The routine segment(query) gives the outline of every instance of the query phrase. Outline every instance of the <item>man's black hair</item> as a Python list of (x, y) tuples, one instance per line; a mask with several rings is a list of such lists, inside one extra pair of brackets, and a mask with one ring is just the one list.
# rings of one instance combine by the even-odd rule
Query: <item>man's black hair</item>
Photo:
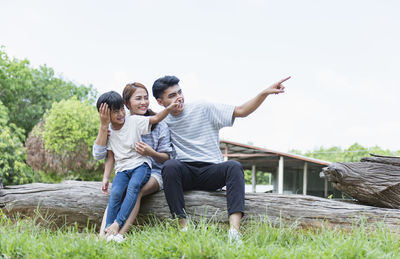
[(107, 104), (111, 111), (112, 110), (118, 110), (124, 107), (124, 103), (121, 95), (118, 93), (114, 91), (110, 91), (103, 94), (98, 98), (96, 106), (97, 106), (97, 109), (99, 112), (100, 106), (103, 103), (107, 103)]
[(180, 80), (177, 77), (173, 76), (164, 76), (164, 77), (157, 79), (154, 83), (152, 87), (152, 89), (153, 95), (156, 99), (160, 97), (167, 88), (178, 84)]

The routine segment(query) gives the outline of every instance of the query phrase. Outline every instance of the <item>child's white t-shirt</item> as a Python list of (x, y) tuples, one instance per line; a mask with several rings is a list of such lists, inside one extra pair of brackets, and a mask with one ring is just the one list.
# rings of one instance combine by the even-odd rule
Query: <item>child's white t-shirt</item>
[(141, 135), (149, 134), (151, 131), (151, 124), (149, 124), (149, 116), (144, 116), (132, 115), (125, 117), (125, 122), (123, 126), (120, 130), (113, 130), (109, 125), (110, 133), (107, 143), (107, 150), (111, 150), (114, 154), (115, 164), (114, 169), (115, 167), (116, 172), (119, 172), (130, 169), (134, 169), (144, 163), (147, 163), (151, 169), (151, 161), (147, 156), (143, 156), (139, 154), (135, 151), (135, 143), (142, 141)]

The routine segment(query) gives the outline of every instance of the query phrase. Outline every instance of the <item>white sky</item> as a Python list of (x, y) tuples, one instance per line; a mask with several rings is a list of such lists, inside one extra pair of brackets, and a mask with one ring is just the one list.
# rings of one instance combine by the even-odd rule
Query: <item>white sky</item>
[[(142, 82), (150, 89), (155, 79), (165, 75), (175, 75), (180, 79), (186, 102), (201, 100), (239, 105), (251, 98), (270, 84), (289, 75), (293, 78), (286, 83), (287, 93), (277, 96), (270, 96), (256, 112), (244, 119), (237, 119), (233, 128), (221, 130), (221, 138), (283, 151), (291, 149), (310, 150), (319, 147), (339, 146), (346, 148), (355, 142), (368, 147), (376, 145), (393, 150), (400, 150), (400, 104), (400, 1), (339, 0), (333, 1), (308, 1), (216, 0), (180, 1), (174, 0), (112, 1), (0, 0), (0, 45), (4, 45), (9, 56), (20, 59), (28, 58), (35, 67), (45, 63), (66, 79), (83, 84), (92, 84), (101, 93), (111, 90), (121, 91), (127, 82)], [(161, 109), (151, 97), (151, 107), (157, 110)]]

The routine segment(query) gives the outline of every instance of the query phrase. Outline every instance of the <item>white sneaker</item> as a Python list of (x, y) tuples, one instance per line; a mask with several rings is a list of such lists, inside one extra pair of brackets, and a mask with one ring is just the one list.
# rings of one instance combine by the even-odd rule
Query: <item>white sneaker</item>
[(188, 230), (188, 229), (187, 225), (179, 230), (182, 232), (187, 232)]
[(234, 228), (230, 228), (228, 232), (229, 243), (232, 244), (234, 243), (238, 245), (243, 245), (242, 236), (239, 232), (239, 231)]
[(116, 241), (114, 242), (121, 243), (125, 241), (125, 240), (124, 236), (120, 234), (114, 235), (112, 235), (112, 234), (107, 237), (107, 242)]
[(109, 234), (111, 235), (107, 236), (107, 242), (113, 241), (114, 239), (114, 235), (113, 234)]
[(118, 234), (114, 236), (113, 240), (118, 243), (121, 243), (125, 241), (125, 239), (123, 235), (122, 234)]

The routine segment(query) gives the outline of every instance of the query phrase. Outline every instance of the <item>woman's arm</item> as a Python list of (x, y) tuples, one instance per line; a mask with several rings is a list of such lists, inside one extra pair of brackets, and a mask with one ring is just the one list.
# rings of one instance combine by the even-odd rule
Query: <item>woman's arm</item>
[(138, 142), (135, 144), (135, 148), (136, 152), (143, 156), (149, 156), (151, 157), (158, 162), (164, 163), (166, 161), (170, 159), (170, 157), (168, 153), (160, 152), (155, 151), (153, 148), (144, 142)]
[(105, 194), (109, 194), (109, 179), (113, 169), (114, 163), (114, 155), (112, 151), (110, 150), (108, 150), (107, 154), (107, 158), (105, 163), (105, 167), (104, 171), (102, 184), (101, 191)]

